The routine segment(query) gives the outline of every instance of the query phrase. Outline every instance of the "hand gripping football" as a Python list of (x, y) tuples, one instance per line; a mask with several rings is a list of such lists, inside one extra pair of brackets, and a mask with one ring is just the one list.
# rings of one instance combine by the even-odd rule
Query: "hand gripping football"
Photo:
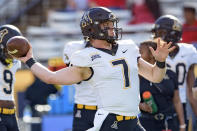
[(26, 56), (26, 55), (30, 48), (30, 46), (29, 42), (25, 37), (21, 36), (17, 36), (13, 37), (8, 40), (6, 45), (8, 53), (9, 54), (15, 57), (17, 57), (17, 58)]

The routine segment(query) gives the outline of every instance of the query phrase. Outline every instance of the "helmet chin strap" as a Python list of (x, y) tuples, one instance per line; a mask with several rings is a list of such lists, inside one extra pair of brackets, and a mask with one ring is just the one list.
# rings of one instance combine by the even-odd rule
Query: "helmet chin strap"
[(114, 44), (115, 42), (115, 40), (109, 39), (105, 41), (109, 42), (107, 43)]

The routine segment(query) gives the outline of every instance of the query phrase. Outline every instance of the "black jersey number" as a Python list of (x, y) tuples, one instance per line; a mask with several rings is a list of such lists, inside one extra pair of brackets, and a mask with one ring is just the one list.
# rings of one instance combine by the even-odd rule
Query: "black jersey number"
[(116, 66), (121, 65), (122, 69), (122, 71), (124, 82), (124, 87), (125, 89), (129, 87), (130, 87), (129, 73), (129, 69), (126, 61), (124, 60), (126, 59), (117, 59), (119, 60), (115, 60), (111, 62), (113, 66)]
[(176, 66), (176, 72), (178, 79), (178, 85), (183, 85), (185, 80), (186, 74), (186, 65), (183, 63), (178, 63)]
[(6, 83), (10, 86), (8, 88), (4, 88), (3, 91), (7, 94), (11, 94), (12, 90), (13, 79), (13, 75), (11, 71), (7, 70), (4, 70), (3, 75), (3, 76), (5, 83)]

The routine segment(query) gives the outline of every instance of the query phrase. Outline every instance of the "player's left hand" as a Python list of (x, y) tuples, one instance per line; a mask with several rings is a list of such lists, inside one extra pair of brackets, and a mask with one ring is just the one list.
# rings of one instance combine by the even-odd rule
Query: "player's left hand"
[(157, 43), (157, 49), (155, 50), (151, 47), (149, 47), (150, 50), (155, 59), (160, 62), (164, 62), (166, 59), (169, 53), (175, 49), (177, 47), (173, 46), (171, 47), (172, 42), (166, 43), (168, 42), (162, 42), (160, 38), (158, 38)]
[(139, 106), (140, 108), (140, 109), (146, 112), (152, 113), (152, 109), (149, 105), (144, 102), (142, 102), (142, 104), (141, 102)]

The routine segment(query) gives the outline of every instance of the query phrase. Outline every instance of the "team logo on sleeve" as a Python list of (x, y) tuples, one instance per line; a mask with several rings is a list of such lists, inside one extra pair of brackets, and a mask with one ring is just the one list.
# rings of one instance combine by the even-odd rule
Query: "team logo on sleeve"
[(65, 60), (69, 60), (69, 58), (67, 54), (64, 54), (65, 58)]
[(101, 58), (100, 54), (95, 54), (91, 56), (92, 61), (98, 58)]

